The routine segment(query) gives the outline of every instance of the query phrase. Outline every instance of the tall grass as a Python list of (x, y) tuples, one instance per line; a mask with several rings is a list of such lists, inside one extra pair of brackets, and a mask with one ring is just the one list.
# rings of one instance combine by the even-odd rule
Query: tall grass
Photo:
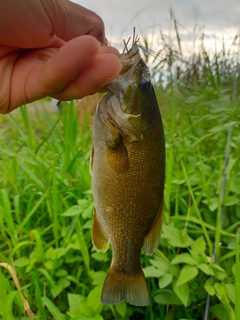
[(219, 46), (219, 40), (216, 39), (212, 46), (207, 45), (208, 35), (204, 33), (203, 27), (196, 25), (191, 32), (188, 28), (188, 45), (182, 41), (182, 37), (186, 37), (186, 29), (179, 23), (174, 14), (173, 10), (169, 10), (173, 26), (172, 31), (166, 34), (159, 30), (154, 29), (154, 33), (150, 38), (143, 36), (140, 43), (144, 49), (145, 60), (151, 64), (152, 73), (153, 77), (157, 83), (165, 88), (173, 85), (178, 88), (187, 92), (194, 90), (201, 90), (204, 88), (212, 93), (220, 88), (232, 91), (235, 74), (239, 72), (239, 54), (240, 38), (238, 32), (232, 39), (231, 44), (222, 37), (221, 49)]
[[(50, 109), (45, 99), (36, 111), (24, 106), (20, 110), (8, 116), (1, 116), (0, 139), (0, 313), (1, 319), (83, 319), (144, 319), (161, 320), (190, 319), (198, 320), (204, 318), (206, 299), (212, 303), (206, 319), (234, 320), (240, 319), (240, 312), (237, 300), (240, 290), (239, 250), (240, 186), (240, 135), (239, 131), (240, 109), (239, 89), (236, 85), (236, 96), (232, 99), (234, 76), (238, 70), (238, 63), (235, 56), (223, 46), (222, 50), (211, 57), (204, 46), (204, 36), (199, 51), (185, 58), (177, 22), (173, 15), (176, 38), (176, 42), (162, 34), (163, 47), (155, 61), (156, 92), (162, 114), (166, 139), (167, 162), (163, 229), (159, 250), (150, 258), (143, 255), (141, 258), (151, 295), (151, 305), (145, 308), (132, 307), (124, 303), (114, 306), (101, 306), (100, 295), (103, 282), (110, 264), (111, 252), (103, 253), (96, 252), (91, 243), (91, 230), (93, 203), (89, 170), (89, 161), (91, 142), (91, 126), (79, 122), (77, 110), (73, 102), (63, 106), (62, 113)], [(16, 271), (20, 288), (16, 284), (10, 270)], [(230, 146), (226, 163), (226, 150), (227, 140)], [(29, 303), (28, 310), (24, 301)], [(227, 139), (231, 131), (231, 140)]]

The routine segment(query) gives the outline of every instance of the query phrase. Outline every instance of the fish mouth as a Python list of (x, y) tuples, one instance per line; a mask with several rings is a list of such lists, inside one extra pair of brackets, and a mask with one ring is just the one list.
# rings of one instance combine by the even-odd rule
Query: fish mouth
[(126, 89), (128, 85), (129, 80), (126, 79), (133, 79), (135, 76), (136, 70), (141, 60), (141, 55), (140, 57), (139, 49), (137, 45), (134, 45), (132, 49), (126, 55), (125, 53), (120, 55), (120, 60), (122, 64), (122, 68), (117, 78), (116, 78), (106, 86), (109, 91), (114, 94), (119, 95), (123, 94)]
[(134, 56), (139, 53), (139, 48), (137, 44), (136, 44), (128, 51), (126, 52), (128, 53), (124, 53), (120, 54), (120, 60), (123, 61), (128, 61), (132, 59), (133, 59)]
[(138, 53), (139, 53), (139, 46), (136, 44), (134, 44), (131, 49), (126, 52), (128, 53), (122, 53), (120, 56), (120, 60), (122, 57), (122, 60), (126, 59), (130, 59)]
[(139, 54), (139, 49), (138, 45), (134, 45), (127, 53), (124, 53), (120, 54), (120, 60), (122, 64), (122, 68), (119, 74), (121, 77), (121, 75), (125, 75), (132, 67), (138, 64), (141, 59), (140, 52)]
[(107, 105), (108, 113), (112, 121), (120, 131), (131, 137), (132, 141), (142, 141), (146, 135), (148, 127), (143, 118), (143, 111), (141, 105), (141, 101), (139, 101), (139, 87), (138, 85), (141, 78), (145, 71), (145, 66), (141, 57), (140, 54), (138, 45), (134, 45), (127, 53), (122, 53), (120, 56), (120, 60), (122, 64), (122, 69), (118, 77), (108, 84), (107, 88), (109, 91), (107, 101)]
[(126, 93), (133, 90), (135, 91), (135, 87), (138, 84), (141, 71), (139, 67), (142, 59), (140, 55), (138, 46), (134, 45), (132, 49), (125, 54), (121, 54), (120, 59), (122, 63), (122, 69), (118, 77), (108, 84), (107, 87), (110, 96), (115, 96), (118, 101), (118, 105), (125, 116), (129, 115), (139, 117), (141, 114), (133, 112), (132, 108), (129, 109), (127, 105), (124, 101), (126, 96)]

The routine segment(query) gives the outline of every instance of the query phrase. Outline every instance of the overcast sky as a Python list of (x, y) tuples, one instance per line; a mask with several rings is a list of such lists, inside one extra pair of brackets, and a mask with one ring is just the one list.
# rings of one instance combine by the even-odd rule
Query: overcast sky
[(145, 36), (154, 32), (156, 40), (159, 28), (166, 34), (173, 30), (173, 25), (170, 18), (170, 8), (172, 8), (177, 20), (179, 24), (179, 29), (182, 40), (189, 41), (193, 41), (193, 32), (194, 26), (204, 27), (205, 34), (208, 35), (210, 44), (214, 34), (220, 40), (223, 35), (225, 40), (230, 42), (239, 30), (240, 22), (240, 0), (148, 0), (144, 1), (138, 0), (73, 0), (76, 2), (100, 15), (105, 23), (106, 35), (112, 44), (121, 43), (123, 38), (127, 38), (132, 35), (133, 26), (135, 26), (138, 34)]

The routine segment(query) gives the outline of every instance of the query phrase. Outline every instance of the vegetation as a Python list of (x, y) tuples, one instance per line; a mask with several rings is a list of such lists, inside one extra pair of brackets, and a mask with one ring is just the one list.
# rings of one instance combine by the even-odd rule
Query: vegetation
[(145, 308), (129, 306), (124, 302), (115, 306), (102, 306), (100, 302), (101, 288), (111, 261), (111, 249), (106, 253), (96, 252), (91, 243), (91, 230), (93, 203), (89, 170), (89, 158), (91, 143), (91, 119), (86, 115), (84, 123), (79, 124), (77, 111), (73, 102), (63, 107), (61, 114), (46, 109), (46, 100), (42, 102), (41, 110), (34, 111), (22, 105), (20, 112), (0, 117), (0, 318), (4, 320), (22, 319), (95, 320), (127, 319), (166, 320), (205, 319), (240, 320), (240, 306), (236, 298), (240, 296), (239, 228), (240, 222), (240, 110), (240, 102), (238, 84), (238, 61), (234, 49), (226, 51), (223, 44), (222, 50), (210, 56), (204, 46), (204, 36), (201, 49), (184, 60), (181, 50), (181, 42), (175, 18), (173, 19), (178, 40), (175, 45), (162, 34), (164, 46), (155, 57), (156, 90), (163, 119), (166, 139), (167, 163), (164, 211), (164, 223), (159, 250), (151, 257), (141, 257), (151, 296), (151, 305)]

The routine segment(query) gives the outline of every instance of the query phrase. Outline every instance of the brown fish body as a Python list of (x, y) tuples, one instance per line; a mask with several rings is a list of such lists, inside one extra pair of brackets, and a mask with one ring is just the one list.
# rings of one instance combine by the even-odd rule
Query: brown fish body
[[(113, 83), (108, 87), (117, 93), (111, 92), (101, 100), (98, 106), (95, 118), (93, 132), (93, 142), (91, 166), (92, 174), (92, 184), (95, 206), (92, 237), (94, 245), (98, 250), (106, 251), (109, 241), (112, 246), (113, 256), (110, 270), (105, 282), (102, 294), (102, 303), (109, 304), (114, 304), (124, 300), (133, 305), (147, 305), (150, 301), (145, 279), (140, 264), (140, 255), (142, 246), (146, 254), (151, 254), (156, 248), (159, 242), (161, 229), (165, 164), (164, 136), (161, 118), (153, 87), (148, 80), (149, 75), (147, 67), (141, 59), (138, 49), (134, 47), (132, 52), (136, 52), (130, 62), (130, 68)], [(144, 87), (140, 89), (139, 82)], [(151, 87), (145, 88), (146, 84)], [(123, 84), (126, 78), (127, 83)]]

